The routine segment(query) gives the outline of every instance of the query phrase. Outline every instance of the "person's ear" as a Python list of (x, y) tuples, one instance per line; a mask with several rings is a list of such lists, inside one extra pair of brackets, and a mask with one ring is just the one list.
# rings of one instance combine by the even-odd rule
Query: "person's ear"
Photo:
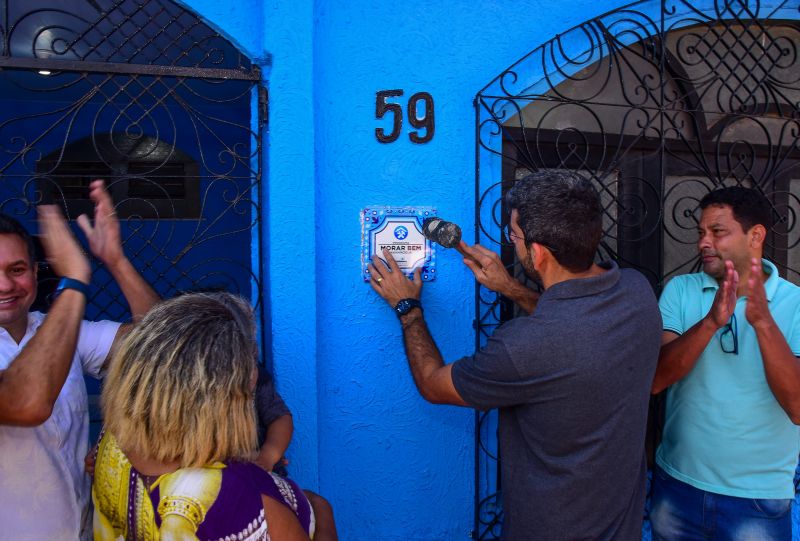
[(532, 252), (534, 262), (539, 262), (539, 264), (545, 262), (548, 258), (552, 258), (552, 254), (547, 247), (541, 244), (535, 242), (531, 244), (530, 248), (531, 254)]
[(765, 227), (761, 224), (757, 224), (752, 227), (748, 233), (749, 239), (749, 244), (751, 248), (761, 248), (765, 241), (767, 231)]
[(530, 253), (531, 259), (534, 263), (541, 260), (540, 252), (541, 248), (539, 244), (534, 242), (529, 245), (528, 249)]

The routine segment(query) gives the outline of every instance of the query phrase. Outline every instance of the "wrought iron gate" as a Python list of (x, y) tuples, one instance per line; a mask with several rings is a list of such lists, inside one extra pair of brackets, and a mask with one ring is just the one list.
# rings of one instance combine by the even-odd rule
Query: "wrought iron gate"
[[(0, 209), (33, 226), (35, 204), (45, 199), (60, 203), (71, 220), (91, 209), (87, 185), (93, 178), (106, 178), (122, 223), (126, 251), (152, 285), (164, 296), (199, 287), (221, 287), (252, 297), (260, 307), (262, 274), (258, 228), (260, 220), (261, 144), (266, 98), (258, 69), (230, 43), (193, 14), (169, 0), (5, 0), (0, 3), (2, 46), (0, 57), (0, 159)], [(89, 316), (124, 320), (128, 310), (109, 274), (96, 266)]]
[[(635, 2), (587, 22), (531, 51), (481, 90), (476, 97), (476, 241), (498, 250), (514, 276), (525, 279), (510, 243), (500, 234), (509, 217), (501, 197), (515, 182), (530, 171), (553, 167), (577, 170), (593, 180), (604, 202), (604, 236), (598, 257), (642, 270), (656, 291), (672, 276), (699, 269), (695, 246), (699, 199), (715, 186), (746, 185), (762, 191), (772, 202), (776, 224), (769, 234), (765, 253), (789, 280), (800, 281), (799, 227), (795, 224), (800, 208), (800, 157), (798, 150), (800, 109), (799, 3), (738, 0), (706, 1), (662, 0)], [(476, 415), (476, 454), (475, 539), (497, 539), (502, 513), (495, 413)], [(508, 300), (478, 287), (476, 344), (479, 348), (497, 325), (517, 314)]]
[[(88, 183), (95, 178), (106, 178), (120, 218), (125, 249), (132, 262), (163, 297), (198, 288), (222, 288), (252, 298), (263, 322), (260, 189), (262, 160), (262, 133), (266, 116), (266, 91), (261, 85), (259, 68), (195, 15), (169, 0), (4, 0), (0, 2), (0, 101), (0, 211), (13, 215), (34, 231), (36, 203), (52, 201), (61, 205), (70, 220), (93, 209), (88, 197)], [(94, 264), (92, 291), (87, 313), (90, 318), (124, 320), (130, 315), (120, 291), (103, 266)], [(40, 271), (40, 307), (53, 286), (52, 276)]]

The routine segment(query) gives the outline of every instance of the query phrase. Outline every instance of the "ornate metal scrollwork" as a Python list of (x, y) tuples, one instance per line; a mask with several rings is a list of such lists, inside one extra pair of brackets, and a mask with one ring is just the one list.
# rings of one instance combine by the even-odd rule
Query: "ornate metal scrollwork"
[[(163, 297), (194, 289), (227, 289), (252, 299), (263, 321), (263, 268), (260, 236), (263, 126), (266, 118), (266, 89), (260, 86), (260, 72), (245, 55), (191, 12), (169, 0), (0, 0), (0, 98), (4, 102), (0, 112), (0, 210), (15, 216), (35, 231), (35, 205), (43, 200), (60, 204), (70, 220), (93, 209), (88, 197), (88, 183), (94, 178), (105, 178), (120, 217), (124, 248), (136, 267)], [(124, 320), (130, 315), (121, 293), (106, 269), (95, 263), (88, 318)], [(38, 308), (47, 307), (47, 292), (56, 282), (41, 268)]]
[(124, 0), (65, 0), (55, 3), (49, 0), (11, 1), (2, 2), (2, 56), (7, 57), (59, 61), (73, 61), (139, 65), (151, 65), (248, 71), (252, 68), (249, 59), (191, 12), (170, 1)]
[[(503, 72), (477, 94), (476, 241), (496, 248), (515, 275), (524, 277), (512, 251), (500, 232), (508, 217), (501, 197), (524, 173), (542, 168), (568, 168), (592, 178), (603, 200), (605, 234), (598, 257), (616, 259), (621, 265), (640, 269), (658, 291), (671, 276), (697, 269), (696, 249), (697, 203), (703, 195), (717, 186), (746, 185), (762, 191), (773, 204), (775, 224), (769, 235), (766, 253), (790, 280), (800, 281), (800, 258), (794, 249), (800, 240), (796, 219), (800, 208), (800, 155), (799, 150), (800, 86), (798, 2), (660, 0), (636, 2), (589, 21), (539, 46)], [(496, 427), (483, 415), (477, 422), (476, 539), (497, 539), (499, 458), (483, 449), (493, 447)], [(494, 327), (517, 314), (505, 299), (479, 288), (476, 298), (477, 343), (481, 343)]]

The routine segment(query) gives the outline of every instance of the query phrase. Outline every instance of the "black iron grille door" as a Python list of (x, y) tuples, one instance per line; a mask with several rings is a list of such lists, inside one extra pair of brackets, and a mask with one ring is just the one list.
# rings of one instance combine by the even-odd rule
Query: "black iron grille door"
[[(258, 70), (235, 47), (191, 13), (169, 0), (6, 0), (0, 3), (2, 42), (0, 69), (0, 209), (33, 228), (36, 202), (58, 202), (71, 220), (93, 208), (88, 200), (88, 183), (95, 178), (105, 178), (120, 215), (126, 252), (163, 297), (194, 288), (223, 288), (243, 294), (260, 306), (262, 273), (259, 237), (262, 116), (266, 98)], [(129, 316), (125, 302), (107, 271), (95, 266), (89, 317), (122, 320)], [(48, 290), (46, 274), (41, 289)]]
[[(166, 298), (182, 291), (205, 288), (226, 289), (252, 299), (263, 322), (260, 190), (266, 91), (260, 84), (260, 71), (229, 42), (187, 10), (168, 0), (1, 0), (0, 9), (2, 45), (0, 67), (0, 210), (19, 219), (31, 230), (35, 229), (35, 205), (40, 202), (60, 203), (69, 220), (92, 210), (87, 184), (95, 178), (105, 178), (119, 214), (126, 254), (158, 292)], [(107, 271), (95, 263), (87, 317), (125, 321), (130, 316), (123, 296)], [(37, 308), (47, 308), (47, 294), (54, 286), (52, 274), (41, 270)], [(91, 396), (98, 388), (88, 382)], [(96, 409), (91, 409), (93, 422), (97, 421)]]
[[(663, 0), (635, 2), (585, 23), (531, 51), (485, 87), (476, 97), (476, 240), (499, 251), (512, 274), (525, 279), (511, 245), (501, 232), (509, 217), (501, 197), (520, 178), (539, 168), (564, 168), (580, 172), (596, 184), (604, 205), (604, 236), (598, 257), (642, 270), (657, 293), (669, 277), (699, 269), (696, 248), (699, 198), (716, 187), (742, 185), (758, 189), (772, 201), (776, 226), (769, 233), (765, 254), (789, 280), (800, 282), (800, 230), (796, 222), (800, 206), (800, 154), (797, 146), (800, 123), (799, 3), (738, 0), (715, 2)], [(496, 539), (503, 520), (495, 415), (491, 413), (476, 417), (476, 539)], [(516, 315), (513, 306), (505, 299), (477, 288), (476, 346), (480, 346), (498, 324)]]

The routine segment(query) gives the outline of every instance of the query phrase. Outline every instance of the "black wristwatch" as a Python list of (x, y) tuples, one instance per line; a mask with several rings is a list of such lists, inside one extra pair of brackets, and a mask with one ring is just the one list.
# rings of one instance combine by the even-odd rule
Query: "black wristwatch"
[(422, 311), (422, 306), (421, 302), (417, 299), (410, 298), (406, 298), (401, 300), (395, 305), (394, 309), (398, 316), (399, 317), (405, 315), (414, 308), (418, 308)]

